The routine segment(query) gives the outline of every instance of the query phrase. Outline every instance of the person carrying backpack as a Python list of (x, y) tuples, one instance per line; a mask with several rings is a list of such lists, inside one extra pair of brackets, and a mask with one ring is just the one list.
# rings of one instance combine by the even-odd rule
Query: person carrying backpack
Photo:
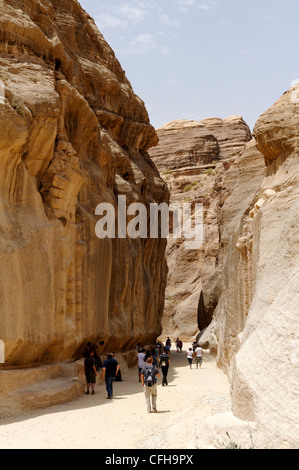
[(141, 370), (141, 380), (143, 387), (144, 385), (144, 390), (148, 413), (150, 413), (153, 408), (153, 412), (157, 412), (156, 402), (157, 400), (157, 379), (160, 375), (158, 369), (153, 364), (153, 360), (152, 356), (147, 358), (145, 367)]
[(162, 386), (166, 385), (167, 386), (168, 385), (167, 378), (168, 371), (170, 363), (170, 356), (169, 356), (167, 348), (165, 347), (162, 354), (159, 357), (160, 364), (163, 376), (162, 382)]

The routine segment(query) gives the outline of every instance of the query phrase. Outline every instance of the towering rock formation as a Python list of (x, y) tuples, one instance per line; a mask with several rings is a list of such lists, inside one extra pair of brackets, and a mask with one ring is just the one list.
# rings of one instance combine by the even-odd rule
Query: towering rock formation
[[(298, 87), (287, 92), (267, 111), (258, 120), (254, 129), (254, 135), (261, 158), (247, 148), (226, 175), (232, 186), (221, 212), (221, 244), (219, 253), (221, 294), (212, 322), (200, 339), (207, 344), (214, 344), (219, 365), (227, 371), (231, 380), (232, 408), (236, 425), (244, 435), (244, 421), (252, 424), (254, 445), (258, 448), (298, 448), (298, 394), (297, 389), (299, 365), (298, 355), (299, 329), (298, 318), (299, 298), (299, 237), (298, 220), (299, 194), (299, 110), (298, 99), (293, 99), (298, 91)], [(203, 445), (201, 435), (212, 436), (215, 430), (215, 419), (198, 428), (198, 446)], [(219, 416), (220, 421), (225, 435), (225, 420)]]
[(117, 195), (126, 195), (127, 202), (158, 203), (168, 200), (168, 190), (147, 152), (150, 147), (157, 144), (157, 136), (143, 103), (134, 93), (117, 59), (90, 17), (82, 9), (76, 0), (45, 0), (38, 2), (31, 0), (0, 0), (0, 77), (1, 81), (0, 124), (0, 255), (1, 259), (0, 282), (0, 337), (5, 346), (5, 367), (39, 364), (73, 358), (86, 340), (104, 339), (107, 348), (117, 351), (130, 347), (138, 341), (152, 341), (161, 331), (161, 321), (167, 267), (164, 259), (165, 239), (98, 239), (95, 233), (95, 208), (102, 202), (109, 202), (117, 208)]
[[(166, 335), (180, 336), (183, 340), (190, 340), (201, 330), (209, 325), (220, 295), (220, 286), (217, 268), (217, 258), (220, 241), (219, 234), (219, 224), (220, 210), (226, 196), (225, 186), (230, 184), (224, 182), (227, 171), (233, 163), (235, 159), (251, 139), (250, 129), (240, 116), (232, 116), (225, 119), (213, 118), (197, 121), (180, 120), (170, 122), (158, 129), (159, 145), (150, 149), (150, 154), (168, 185), (171, 193), (171, 202), (180, 204), (187, 203), (202, 203), (204, 211), (204, 244), (199, 250), (185, 250), (185, 239), (169, 239), (167, 247), (167, 260), (169, 268), (163, 321), (163, 329)], [(209, 291), (205, 290), (205, 294), (203, 298), (203, 286), (209, 277)]]
[[(182, 242), (170, 242), (167, 248), (169, 272), (163, 323), (165, 334), (191, 336), (199, 327), (198, 341), (216, 355), (218, 365), (228, 374), (231, 385), (232, 413), (212, 416), (197, 426), (197, 448), (216, 447), (227, 439), (227, 430), (237, 444), (259, 448), (298, 448), (298, 375), (299, 327), (298, 318), (299, 298), (299, 226), (297, 221), (299, 204), (299, 112), (298, 85), (284, 94), (275, 104), (258, 119), (252, 139), (241, 121), (234, 118), (234, 123), (239, 122), (239, 131), (234, 124), (235, 137), (226, 140), (222, 121), (214, 118), (195, 123), (180, 121), (168, 124), (157, 131), (161, 143), (151, 152), (171, 190), (171, 201), (203, 202), (205, 235), (202, 249), (196, 252), (184, 251)], [(240, 131), (245, 138), (240, 140)]]

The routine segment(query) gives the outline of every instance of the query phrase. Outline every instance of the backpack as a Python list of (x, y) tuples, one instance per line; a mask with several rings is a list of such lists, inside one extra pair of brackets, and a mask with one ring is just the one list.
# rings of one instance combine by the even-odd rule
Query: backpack
[(144, 369), (144, 383), (145, 385), (150, 387), (155, 384), (155, 374), (154, 367), (152, 366), (146, 366)]
[(162, 353), (159, 358), (160, 360), (160, 365), (163, 366), (167, 366), (169, 362), (169, 357), (167, 353)]

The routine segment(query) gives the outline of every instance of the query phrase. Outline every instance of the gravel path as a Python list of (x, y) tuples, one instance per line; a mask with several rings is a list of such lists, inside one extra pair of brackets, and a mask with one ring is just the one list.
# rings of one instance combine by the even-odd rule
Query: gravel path
[(161, 376), (158, 382), (158, 397), (157, 401), (158, 413), (147, 414), (143, 386), (138, 382), (137, 368), (122, 371), (123, 382), (114, 383), (114, 400), (107, 400), (104, 385), (96, 386), (96, 395), (84, 396), (71, 403), (53, 407), (16, 418), (3, 420), (0, 424), (0, 449), (86, 449), (90, 448), (107, 449), (186, 449), (195, 448), (195, 426), (203, 419), (213, 414), (230, 411), (229, 385), (227, 378), (216, 365), (214, 360), (207, 355), (200, 370), (193, 365), (191, 370), (187, 363), (185, 351), (179, 354), (171, 350), (171, 364), (168, 378), (170, 382), (166, 388), (161, 386)]

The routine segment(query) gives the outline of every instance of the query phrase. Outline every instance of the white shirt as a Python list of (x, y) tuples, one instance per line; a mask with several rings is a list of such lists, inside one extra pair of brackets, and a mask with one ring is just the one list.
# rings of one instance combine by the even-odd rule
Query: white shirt
[(138, 362), (138, 366), (139, 368), (143, 368), (145, 365), (144, 359), (145, 355), (146, 354), (141, 352), (137, 354)]
[(197, 357), (201, 357), (203, 352), (202, 348), (201, 347), (197, 347), (195, 350), (196, 355)]
[(188, 358), (192, 358), (193, 356), (193, 350), (188, 350), (187, 352), (187, 356)]

